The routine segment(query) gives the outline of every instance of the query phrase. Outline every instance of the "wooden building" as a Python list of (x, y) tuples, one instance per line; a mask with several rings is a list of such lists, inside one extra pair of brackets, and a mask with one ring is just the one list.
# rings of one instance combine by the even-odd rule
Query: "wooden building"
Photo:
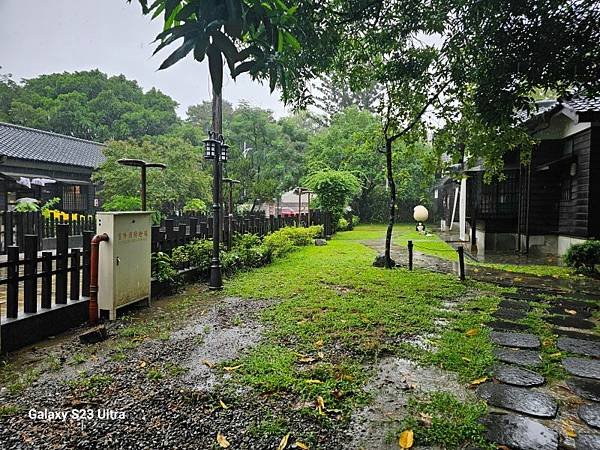
[(12, 210), (18, 199), (25, 197), (34, 198), (43, 202), (54, 197), (61, 197), (61, 202), (57, 208), (67, 212), (88, 212), (94, 209), (95, 190), (91, 180), (92, 171), (104, 161), (103, 144), (40, 130), (0, 122), (0, 211)]
[(466, 170), (467, 181), (465, 193), (466, 199), (466, 235), (471, 244), (475, 244), (478, 252), (514, 252), (544, 255), (563, 255), (571, 244), (600, 238), (600, 98), (571, 98), (538, 102), (537, 112), (523, 119), (531, 135), (539, 141), (532, 153), (530, 165), (521, 165), (519, 152), (512, 152), (506, 155), (504, 161), (504, 179), (488, 184), (484, 183), (482, 167), (474, 167)]

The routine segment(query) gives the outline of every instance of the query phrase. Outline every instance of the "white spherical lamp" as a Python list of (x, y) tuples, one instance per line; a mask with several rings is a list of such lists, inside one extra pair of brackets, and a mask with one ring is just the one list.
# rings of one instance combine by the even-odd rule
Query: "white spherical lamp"
[(414, 211), (413, 216), (415, 221), (419, 222), (423, 222), (427, 221), (428, 217), (428, 211), (424, 206), (420, 205), (414, 207)]

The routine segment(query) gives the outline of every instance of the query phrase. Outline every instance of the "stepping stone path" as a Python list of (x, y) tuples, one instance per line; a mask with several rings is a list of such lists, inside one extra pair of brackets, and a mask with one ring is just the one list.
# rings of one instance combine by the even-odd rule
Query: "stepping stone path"
[[(600, 414), (600, 336), (594, 331), (596, 324), (593, 318), (598, 304), (593, 299), (561, 298), (557, 293), (531, 289), (531, 292), (550, 293), (552, 297), (532, 295), (529, 291), (505, 294), (497, 311), (491, 315), (496, 319), (486, 324), (491, 328), (490, 339), (496, 346), (494, 353), (499, 362), (493, 368), (494, 381), (480, 385), (476, 393), (491, 406), (507, 411), (504, 413), (491, 413), (482, 419), (487, 431), (487, 438), (494, 443), (513, 449), (528, 450), (557, 450), (563, 439), (566, 447), (581, 450), (600, 450)], [(516, 322), (525, 317), (538, 304), (547, 305), (545, 322), (554, 325), (553, 331), (558, 337), (555, 344), (562, 353), (556, 354), (563, 358), (562, 364), (569, 377), (560, 385), (568, 387), (574, 397), (566, 401), (562, 398), (560, 405), (554, 397), (555, 391), (543, 387), (546, 379), (534, 369), (541, 366), (540, 340), (527, 325)], [(576, 436), (568, 438), (565, 434), (564, 417), (573, 417), (576, 411), (581, 420), (574, 423)], [(541, 423), (538, 419), (554, 419)]]
[(555, 418), (558, 408), (557, 402), (550, 396), (546, 394), (519, 387), (510, 386), (503, 384), (489, 383), (485, 383), (478, 388), (477, 392), (480, 397), (485, 400), (491, 405), (541, 418)]
[(573, 375), (580, 376), (578, 377), (592, 378), (600, 380), (600, 361), (581, 358), (568, 357), (563, 360), (562, 364), (566, 371)]
[(591, 427), (595, 428), (600, 429), (600, 404), (585, 404), (580, 407), (578, 411), (579, 416), (585, 423)]
[(540, 347), (540, 341), (538, 337), (532, 334), (509, 332), (499, 332), (495, 331), (490, 334), (490, 338), (493, 343), (504, 346), (528, 349), (536, 349)]
[(510, 348), (498, 348), (494, 350), (495, 356), (502, 362), (512, 363), (520, 365), (536, 367), (541, 365), (541, 361), (539, 352), (530, 350), (525, 350)]
[(556, 450), (558, 447), (558, 433), (536, 421), (523, 416), (512, 414), (490, 414), (482, 419), (482, 423), (486, 426), (487, 430), (486, 436), (488, 440), (507, 446), (512, 449), (529, 450)]
[(507, 364), (498, 364), (494, 369), (494, 375), (495, 379), (503, 383), (524, 387), (529, 387), (540, 386), (545, 382), (545, 378), (537, 373), (520, 367)]
[(576, 339), (568, 337), (560, 337), (557, 341), (557, 347), (561, 350), (579, 354), (593, 357), (600, 358), (600, 342), (592, 342), (592, 341)]

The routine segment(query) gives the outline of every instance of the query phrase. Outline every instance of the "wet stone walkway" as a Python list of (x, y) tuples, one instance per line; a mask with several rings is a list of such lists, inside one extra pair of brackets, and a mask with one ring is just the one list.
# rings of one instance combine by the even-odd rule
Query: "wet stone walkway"
[[(580, 450), (600, 450), (600, 338), (594, 330), (597, 326), (593, 317), (598, 307), (598, 299), (574, 294), (557, 295), (556, 291), (548, 291), (527, 289), (513, 294), (506, 294), (497, 311), (493, 314), (494, 320), (486, 324), (491, 328), (490, 339), (495, 345), (495, 355), (499, 361), (492, 370), (493, 380), (480, 385), (476, 393), (489, 404), (490, 412), (483, 420), (489, 440), (512, 449), (529, 450), (554, 450), (560, 448)], [(542, 318), (545, 326), (550, 327), (556, 338), (555, 345), (559, 351), (551, 356), (560, 358), (560, 365), (565, 374), (565, 380), (548, 382), (542, 373), (548, 373), (547, 362), (542, 355), (543, 348), (552, 344), (541, 340), (531, 327), (528, 318), (534, 309), (538, 311), (544, 311)]]

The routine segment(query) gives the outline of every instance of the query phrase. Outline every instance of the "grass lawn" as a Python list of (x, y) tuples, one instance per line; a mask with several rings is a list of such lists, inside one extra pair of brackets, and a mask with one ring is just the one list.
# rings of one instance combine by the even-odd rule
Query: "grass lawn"
[[(410, 272), (404, 269), (388, 270), (371, 267), (376, 252), (361, 244), (360, 240), (381, 238), (383, 226), (359, 226), (355, 231), (340, 233), (324, 247), (306, 247), (266, 267), (237, 275), (227, 283), (225, 294), (251, 299), (279, 299), (264, 314), (264, 321), (269, 324), (269, 334), (263, 343), (241, 359), (228, 362), (227, 366), (241, 366), (235, 371), (234, 379), (251, 386), (261, 393), (276, 393), (298, 397), (309, 405), (304, 411), (327, 421), (339, 417), (347, 417), (351, 410), (368, 402), (368, 397), (361, 388), (369, 377), (379, 356), (396, 355), (455, 371), (464, 383), (486, 376), (493, 360), (492, 349), (487, 332), (481, 325), (489, 320), (499, 301), (497, 289), (475, 282), (460, 283), (454, 275), (446, 275), (420, 270)], [(439, 415), (444, 416), (449, 405), (455, 405), (457, 422), (449, 420), (441, 427), (464, 429), (464, 433), (453, 438), (456, 443), (474, 442), (482, 446), (481, 428), (476, 422), (477, 414), (459, 414), (464, 405), (445, 397), (431, 404), (440, 406)], [(431, 443), (443, 443), (444, 430), (437, 429), (432, 436), (430, 429), (414, 426), (417, 439)], [(396, 231), (396, 241), (423, 237), (410, 231), (408, 226), (399, 226)], [(438, 238), (425, 238), (428, 244), (442, 248)], [(436, 352), (428, 351), (428, 346), (437, 348)], [(485, 411), (479, 404), (473, 410)], [(423, 342), (424, 346), (415, 345), (415, 341)]]

